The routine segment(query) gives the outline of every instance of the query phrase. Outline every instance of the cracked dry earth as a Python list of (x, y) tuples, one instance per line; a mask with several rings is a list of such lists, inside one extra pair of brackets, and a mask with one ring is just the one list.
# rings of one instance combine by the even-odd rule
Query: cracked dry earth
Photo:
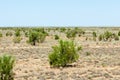
[[(79, 52), (80, 56), (79, 60), (75, 63), (72, 65), (75, 65), (71, 67), (59, 68), (61, 69), (54, 68), (50, 68), (48, 60), (48, 54), (52, 51), (51, 47), (42, 47), (42, 46), (40, 47), (19, 47), (15, 47), (0, 49), (0, 53), (10, 53), (16, 57), (16, 63), (14, 69), (15, 76), (15, 80), (120, 80), (120, 47), (114, 48), (104, 48), (102, 47), (100, 48), (84, 47), (82, 51)], [(86, 53), (89, 52), (89, 55)]]

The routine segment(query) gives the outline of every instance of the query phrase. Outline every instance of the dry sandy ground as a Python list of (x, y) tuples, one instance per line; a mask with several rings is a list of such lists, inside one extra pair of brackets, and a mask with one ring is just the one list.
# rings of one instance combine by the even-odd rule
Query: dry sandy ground
[(47, 37), (44, 43), (42, 43), (36, 46), (31, 46), (24, 41), (27, 39), (23, 39), (20, 44), (16, 44), (12, 43), (12, 38), (10, 37), (5, 37), (0, 39), (0, 54), (6, 53), (11, 54), (16, 57), (16, 61), (14, 66), (15, 80), (120, 80), (120, 42), (102, 42), (86, 41), (82, 41), (83, 37), (81, 40), (78, 38), (74, 41), (77, 45), (81, 45), (83, 46), (83, 50), (79, 52), (80, 56), (79, 60), (71, 65), (74, 65), (72, 66), (62, 68), (56, 69), (58, 68), (51, 68), (49, 64), (48, 57), (48, 55), (52, 50), (51, 46), (58, 44), (58, 41), (54, 40), (53, 37)]

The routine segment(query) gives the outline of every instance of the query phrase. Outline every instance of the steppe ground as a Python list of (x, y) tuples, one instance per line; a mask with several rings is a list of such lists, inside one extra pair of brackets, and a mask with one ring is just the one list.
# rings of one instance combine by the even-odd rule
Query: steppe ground
[[(14, 36), (10, 37), (6, 37), (5, 34), (8, 31), (12, 31), (14, 34), (14, 31), (12, 30), (0, 30), (3, 34), (3, 37), (0, 38), (0, 55), (5, 54), (11, 54), (16, 57), (16, 61), (14, 66), (15, 80), (120, 80), (120, 40), (118, 41), (114, 41), (114, 40), (109, 42), (108, 40), (107, 42), (101, 41), (93, 41), (91, 37), (92, 35), (91, 33), (96, 30), (97, 34), (103, 33), (105, 31), (111, 31), (117, 33), (120, 29), (120, 28), (81, 28), (86, 32), (84, 36), (78, 37), (78, 36), (75, 38), (75, 42), (78, 47), (80, 44), (83, 48), (83, 50), (79, 52), (80, 57), (78, 61), (72, 64), (75, 66), (73, 66), (62, 68), (62, 67), (58, 69), (59, 68), (51, 68), (49, 64), (48, 58), (48, 54), (51, 53), (52, 49), (52, 46), (57, 45), (59, 41), (54, 39), (54, 35), (57, 34), (61, 37), (60, 38), (65, 40), (67, 39), (65, 34), (58, 31), (55, 31), (55, 33), (52, 29), (49, 33), (49, 37), (48, 35), (43, 43), (40, 43), (35, 46), (29, 44), (25, 41), (29, 39), (24, 36), (23, 32), (21, 32), (22, 36), (22, 40), (20, 43), (16, 44), (12, 41)], [(88, 37), (88, 39), (86, 42), (86, 37)]]

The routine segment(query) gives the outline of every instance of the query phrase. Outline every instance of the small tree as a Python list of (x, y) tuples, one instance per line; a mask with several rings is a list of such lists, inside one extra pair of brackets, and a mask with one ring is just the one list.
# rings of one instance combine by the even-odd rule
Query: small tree
[(79, 56), (79, 54), (77, 52), (78, 48), (76, 48), (74, 42), (72, 41), (66, 41), (60, 40), (59, 42), (59, 46), (54, 46), (53, 48), (53, 52), (49, 54), (49, 62), (51, 66), (56, 67), (61, 67), (59, 66), (65, 67), (65, 66), (78, 60)]
[(0, 57), (0, 80), (14, 80), (13, 73), (13, 71), (12, 71), (15, 59), (11, 56), (6, 55), (2, 55), (4, 56)]

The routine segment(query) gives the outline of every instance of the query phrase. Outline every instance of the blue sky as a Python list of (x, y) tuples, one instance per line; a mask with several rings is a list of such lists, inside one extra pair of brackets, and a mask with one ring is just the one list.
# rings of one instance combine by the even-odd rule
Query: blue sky
[(0, 0), (0, 26), (120, 26), (120, 0)]

